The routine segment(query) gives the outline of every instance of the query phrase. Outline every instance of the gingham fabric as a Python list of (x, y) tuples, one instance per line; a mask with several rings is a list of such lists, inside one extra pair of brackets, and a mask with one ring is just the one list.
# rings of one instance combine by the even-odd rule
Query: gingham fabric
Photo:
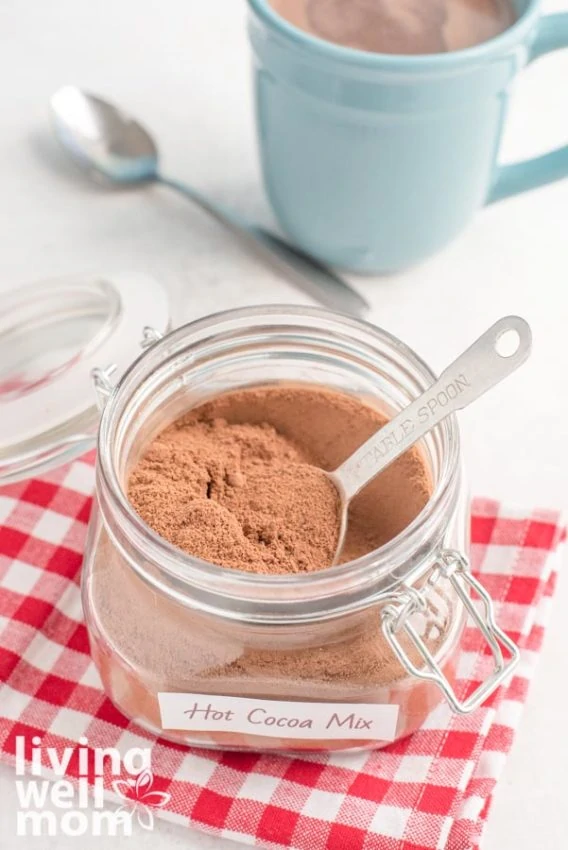
[[(16, 736), (40, 736), (43, 746), (62, 750), (86, 735), (90, 747), (152, 747), (153, 789), (171, 794), (170, 802), (154, 814), (251, 845), (302, 850), (466, 850), (477, 847), (495, 785), (511, 745), (538, 654), (556, 575), (554, 555), (563, 536), (558, 515), (549, 511), (511, 512), (493, 501), (477, 500), (472, 510), (473, 566), (496, 602), (498, 620), (522, 647), (522, 663), (512, 681), (484, 707), (468, 717), (454, 716), (444, 704), (433, 712), (422, 729), (410, 737), (374, 753), (290, 757), (191, 750), (154, 738), (127, 720), (104, 695), (90, 657), (80, 600), (79, 576), (93, 484), (92, 455), (39, 479), (0, 488), (0, 755), (13, 764)], [(475, 630), (467, 629), (458, 673), (463, 687), (477, 681), (486, 659)], [(68, 777), (77, 776), (77, 759), (66, 768)]]

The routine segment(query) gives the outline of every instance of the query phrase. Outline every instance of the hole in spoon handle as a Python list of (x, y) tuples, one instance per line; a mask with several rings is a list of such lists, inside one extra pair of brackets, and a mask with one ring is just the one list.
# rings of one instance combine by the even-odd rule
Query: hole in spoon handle
[(518, 368), (530, 355), (532, 339), (529, 325), (520, 317), (513, 316), (500, 319), (448, 367), (434, 384), (365, 443), (332, 474), (344, 500), (349, 501), (378, 474), (435, 426), (450, 414), (467, 406)]
[(532, 343), (532, 335), (528, 323), (522, 318), (510, 315), (499, 320), (490, 328), (444, 371), (432, 389), (438, 388), (439, 392), (446, 392), (455, 396), (451, 401), (453, 411), (464, 408), (517, 369), (530, 355)]

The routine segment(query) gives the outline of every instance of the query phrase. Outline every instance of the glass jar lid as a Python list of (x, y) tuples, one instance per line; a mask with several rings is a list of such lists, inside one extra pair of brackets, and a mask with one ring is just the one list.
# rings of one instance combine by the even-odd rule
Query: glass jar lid
[(94, 445), (99, 419), (96, 394), (92, 378), (94, 369), (115, 365), (114, 373), (118, 379), (139, 354), (144, 328), (150, 326), (160, 333), (165, 332), (170, 321), (166, 292), (158, 282), (144, 274), (130, 272), (109, 276), (65, 278), (43, 281), (16, 289), (3, 296), (0, 317), (0, 484), (19, 480), (74, 459)]

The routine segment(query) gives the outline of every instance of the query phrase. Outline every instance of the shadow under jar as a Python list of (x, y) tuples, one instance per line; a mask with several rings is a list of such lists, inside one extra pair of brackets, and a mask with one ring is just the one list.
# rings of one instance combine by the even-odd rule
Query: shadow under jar
[[(465, 713), (476, 708), (507, 674), (516, 659), (516, 649), (494, 623), (490, 600), (470, 574), (467, 561), (469, 508), (463, 481), (457, 423), (452, 416), (418, 444), (434, 482), (431, 498), (416, 518), (390, 542), (356, 561), (310, 574), (266, 576), (219, 567), (183, 553), (153, 532), (133, 510), (125, 493), (129, 474), (154, 436), (183, 413), (225, 392), (253, 386), (287, 383), (322, 386), (353, 395), (391, 416), (433, 383), (434, 375), (417, 355), (395, 338), (371, 325), (314, 308), (262, 307), (227, 312), (187, 325), (156, 342), (137, 360), (106, 400), (99, 433), (96, 504), (91, 522), (83, 572), (83, 602), (93, 655), (106, 691), (117, 707), (141, 726), (183, 744), (249, 750), (344, 750), (381, 747), (416, 730), (445, 695), (454, 710)], [(480, 687), (472, 694), (455, 693), (459, 646), (468, 612), (478, 629)], [(472, 604), (471, 589), (482, 601), (482, 607)]]

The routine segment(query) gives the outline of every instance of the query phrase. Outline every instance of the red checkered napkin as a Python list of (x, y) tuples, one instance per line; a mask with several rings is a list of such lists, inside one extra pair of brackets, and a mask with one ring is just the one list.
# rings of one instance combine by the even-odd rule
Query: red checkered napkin
[[(104, 695), (90, 659), (79, 594), (79, 573), (93, 482), (92, 456), (43, 478), (0, 489), (0, 756), (14, 763), (16, 736), (40, 736), (44, 747), (54, 747), (59, 751), (86, 736), (91, 747), (152, 747), (153, 789), (171, 794), (170, 802), (155, 814), (251, 845), (302, 850), (465, 850), (477, 846), (495, 784), (508, 753), (542, 642), (544, 624), (555, 581), (554, 554), (563, 535), (557, 513), (547, 511), (511, 512), (493, 501), (477, 500), (473, 509), (473, 566), (496, 602), (498, 620), (522, 647), (522, 663), (511, 683), (480, 710), (468, 717), (454, 716), (444, 704), (434, 711), (423, 728), (407, 739), (375, 753), (289, 757), (187, 750), (145, 733), (122, 716)], [(459, 673), (464, 688), (480, 676), (479, 636), (473, 629), (466, 631)], [(72, 760), (67, 770), (70, 777), (77, 776), (77, 762)]]

